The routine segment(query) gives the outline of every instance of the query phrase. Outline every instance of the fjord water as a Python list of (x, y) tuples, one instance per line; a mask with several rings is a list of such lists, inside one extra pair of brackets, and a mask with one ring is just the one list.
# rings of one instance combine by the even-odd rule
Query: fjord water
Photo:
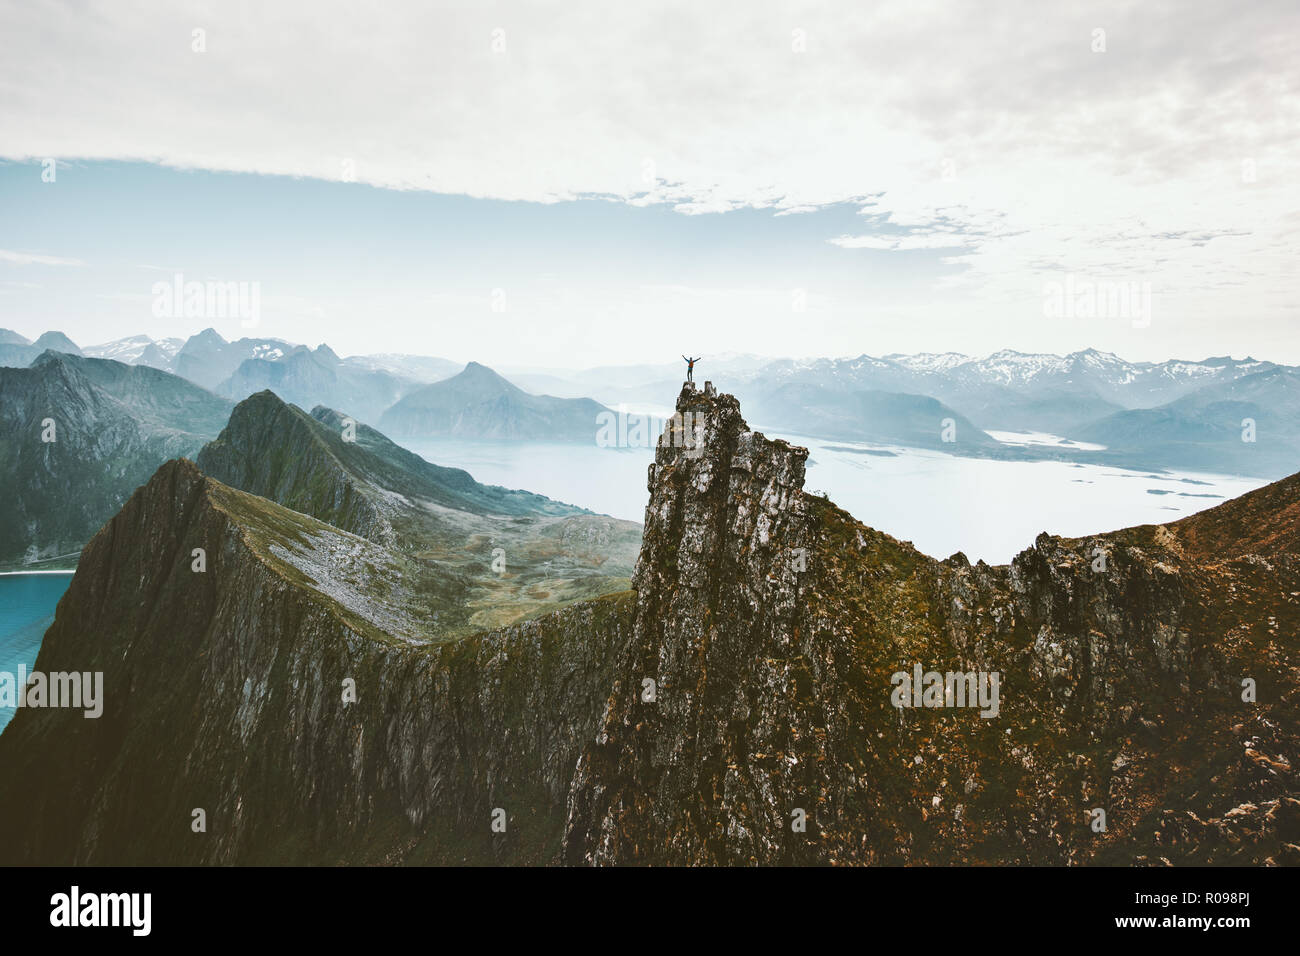
[(1181, 471), (1138, 471), (1111, 466), (1055, 461), (1010, 461), (958, 457), (937, 451), (778, 435), (811, 450), (805, 489), (827, 492), (831, 500), (865, 524), (911, 543), (927, 555), (942, 559), (960, 550), (971, 560), (1003, 565), (1032, 544), (1041, 531), (1065, 537), (1080, 537), (1146, 524), (1166, 524), (1219, 504), (1268, 483), (1263, 479)]
[[(51, 622), (58, 602), (71, 583), (71, 573), (0, 575), (0, 673), (18, 674), (20, 664), (28, 674), (33, 668), (44, 633)], [(16, 713), (14, 707), (0, 707), (0, 732)]]

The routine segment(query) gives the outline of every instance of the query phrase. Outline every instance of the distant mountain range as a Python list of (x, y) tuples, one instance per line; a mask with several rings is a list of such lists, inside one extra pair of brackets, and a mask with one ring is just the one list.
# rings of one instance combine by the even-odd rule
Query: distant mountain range
[(383, 369), (345, 363), (325, 344), (313, 350), (303, 346), (295, 346), (275, 357), (245, 358), (230, 376), (215, 387), (218, 393), (238, 401), (258, 391), (270, 389), (285, 400), (306, 407), (327, 402), (364, 421), (377, 422), (386, 409), (421, 386), (421, 382)]
[(456, 376), (421, 388), (404, 397), (385, 412), (380, 419), (380, 427), (391, 435), (410, 438), (449, 437), (516, 440), (547, 440), (594, 442), (600, 414), (609, 410), (587, 398), (565, 399), (527, 393), (490, 369), (472, 361)]
[(280, 340), (244, 338), (229, 343), (212, 329), (207, 329), (189, 338), (174, 357), (171, 370), (183, 377), (214, 390), (234, 374), (243, 362), (250, 359), (280, 359), (290, 352), (293, 346)]
[[(802, 435), (926, 447), (933, 445), (940, 415), (957, 421), (957, 442), (948, 445), (955, 453), (1010, 458), (1057, 458), (1139, 468), (1176, 467), (1274, 478), (1300, 467), (1300, 430), (1295, 423), (1295, 383), (1300, 369), (1252, 359), (1211, 358), (1200, 362), (1133, 363), (1095, 349), (1055, 357), (1004, 350), (981, 360), (951, 353), (772, 363), (735, 384), (735, 392), (756, 409), (755, 418), (763, 425)], [(1089, 451), (1062, 444), (1013, 449), (988, 443), (960, 425), (963, 415), (977, 431), (1040, 432), (1105, 447)], [(914, 396), (882, 404), (879, 393)]]
[[(1181, 468), (1273, 478), (1300, 467), (1300, 428), (1294, 410), (1298, 368), (1250, 358), (1213, 357), (1200, 361), (1132, 362), (1093, 348), (1063, 356), (1002, 350), (981, 359), (953, 352), (777, 361), (740, 353), (704, 358), (696, 372), (701, 379), (713, 377), (745, 401), (759, 427), (796, 436), (943, 450), (979, 457), (1070, 460), (1136, 468)], [(610, 366), (579, 370), (517, 368), (507, 378), (476, 362), (463, 367), (442, 358), (390, 354), (341, 358), (325, 345), (312, 349), (270, 338), (226, 340), (210, 328), (184, 341), (136, 336), (88, 349), (83, 353), (166, 369), (236, 402), (266, 388), (300, 407), (330, 406), (403, 439), (447, 437), (515, 441), (591, 441), (596, 433), (596, 415), (622, 403), (661, 404), (684, 377), (680, 363)], [(0, 329), (0, 363), (23, 368), (48, 348), (79, 355), (82, 350), (60, 333), (48, 332), (34, 343), (15, 333)], [(990, 432), (1034, 432), (1048, 435), (1031, 444), (998, 441)]]
[(959, 408), (982, 428), (1006, 430), (1047, 430), (1043, 426), (1071, 427), (1074, 421), (1091, 421), (1120, 409), (1152, 407), (1169, 402), (1197, 388), (1229, 382), (1239, 377), (1278, 366), (1249, 359), (1212, 358), (1201, 362), (1130, 363), (1111, 354), (1089, 349), (1062, 357), (1005, 350), (979, 360), (953, 354), (826, 359), (807, 362), (775, 362), (748, 378), (750, 383), (777, 384), (788, 381), (812, 382), (840, 390), (874, 389), (932, 395)]
[(755, 418), (771, 430), (836, 439), (968, 452), (975, 448), (992, 449), (1000, 447), (999, 443), (956, 410), (930, 396), (871, 389), (842, 390), (809, 381), (795, 380), (755, 390)]
[(1165, 463), (1192, 468), (1210, 468), (1224, 472), (1269, 475), (1297, 467), (1296, 450), (1300, 448), (1300, 374), (1290, 368), (1261, 363), (1264, 368), (1238, 378), (1202, 386), (1165, 405), (1120, 411), (1077, 430), (1081, 440), (1106, 443), (1112, 449), (1130, 449)]
[(0, 329), (0, 366), (22, 368), (28, 366), (47, 350), (78, 355), (82, 354), (81, 350), (61, 332), (45, 332), (34, 343), (15, 332), (5, 329)]
[(85, 355), (91, 357), (111, 359), (129, 364), (139, 364), (172, 371), (175, 356), (185, 344), (185, 340), (180, 338), (170, 338), (155, 340), (145, 335), (138, 335), (97, 346), (91, 346), (82, 350)]

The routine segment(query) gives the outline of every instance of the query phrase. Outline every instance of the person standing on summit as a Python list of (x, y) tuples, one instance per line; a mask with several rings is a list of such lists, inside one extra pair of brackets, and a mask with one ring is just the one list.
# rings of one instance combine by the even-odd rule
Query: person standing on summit
[(686, 361), (688, 366), (687, 373), (687, 381), (693, 383), (693, 368), (695, 363), (701, 359), (698, 357), (694, 358), (690, 358), (682, 354), (682, 358)]

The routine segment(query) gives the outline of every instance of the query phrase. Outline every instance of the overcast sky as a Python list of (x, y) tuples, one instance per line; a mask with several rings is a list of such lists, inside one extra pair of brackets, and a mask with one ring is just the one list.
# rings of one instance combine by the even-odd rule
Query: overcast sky
[[(404, 351), (504, 364), (569, 365), (668, 360), (685, 351), (794, 355), (1103, 348), (1137, 360), (1236, 354), (1300, 363), (1300, 149), (1300, 3), (1156, 3), (613, 3), (605, 2), (429, 4), (290, 3), (49, 3), (1, 0), (0, 34), (0, 324), (31, 336), (59, 327), (83, 345), (135, 333), (184, 336), (210, 325), (230, 338), (253, 333), (355, 352)], [(257, 282), (261, 297), (256, 329), (229, 317), (167, 318), (153, 314), (153, 283), (180, 272), (187, 280)], [(1150, 296), (1149, 316), (1050, 314), (1045, 301), (1068, 281), (1076, 289), (1114, 282)]]

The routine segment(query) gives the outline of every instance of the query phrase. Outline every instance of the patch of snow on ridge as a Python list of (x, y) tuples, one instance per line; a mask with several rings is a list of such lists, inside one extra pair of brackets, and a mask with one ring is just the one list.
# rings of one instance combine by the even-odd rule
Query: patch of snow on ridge
[(917, 371), (946, 371), (971, 361), (970, 357), (960, 353), (950, 352), (943, 353), (918, 353), (909, 355), (898, 353), (894, 353), (884, 356), (885, 359), (910, 370)]
[(134, 363), (148, 346), (153, 342), (147, 335), (138, 335), (94, 346), (84, 348), (83, 353), (90, 357), (114, 360), (130, 364)]

